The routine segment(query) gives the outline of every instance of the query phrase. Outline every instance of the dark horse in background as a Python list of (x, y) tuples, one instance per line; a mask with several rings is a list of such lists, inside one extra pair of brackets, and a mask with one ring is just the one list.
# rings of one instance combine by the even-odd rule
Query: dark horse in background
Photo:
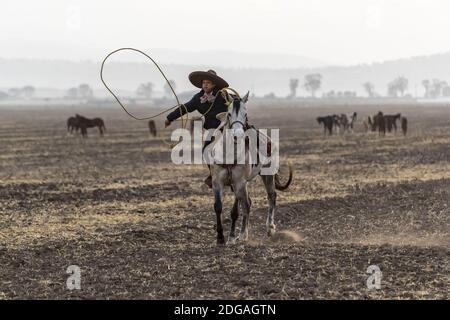
[(385, 122), (387, 131), (390, 132), (393, 130), (396, 132), (397, 132), (397, 120), (399, 120), (401, 119), (401, 115), (399, 112), (398, 114), (392, 115), (384, 115)]
[(70, 117), (67, 121), (67, 127), (69, 132), (72, 133), (74, 129), (76, 133), (79, 129), (81, 129), (81, 133), (83, 137), (87, 137), (87, 128), (89, 128), (98, 127), (100, 134), (100, 136), (103, 136), (103, 134), (106, 130), (106, 128), (104, 122), (101, 118), (98, 118), (90, 119), (80, 115), (76, 114), (76, 116), (74, 117)]
[(392, 115), (385, 115), (380, 110), (377, 114), (373, 116), (373, 120), (372, 120), (369, 115), (368, 119), (368, 123), (370, 126), (372, 131), (374, 131), (378, 130), (380, 136), (384, 136), (387, 130), (387, 132), (397, 131), (397, 120), (401, 120), (401, 115), (400, 113)]
[(386, 133), (386, 122), (385, 117), (381, 111), (380, 111), (375, 115), (373, 117), (373, 121), (369, 115), (368, 119), (368, 123), (371, 129), (371, 131), (375, 131), (374, 132), (378, 130), (379, 136), (384, 136)]
[(157, 135), (157, 132), (156, 125), (154, 120), (149, 120), (148, 125), (150, 134), (154, 137), (158, 136)]
[(333, 126), (335, 123), (335, 117), (333, 116), (326, 116), (324, 117), (317, 117), (316, 119), (319, 125), (322, 124), (323, 124), (324, 128), (324, 135), (326, 135), (328, 130), (328, 132), (331, 137), (332, 133)]
[(76, 117), (69, 117), (67, 121), (67, 129), (69, 134), (73, 134), (73, 131), (78, 132), (79, 126), (78, 127), (78, 122)]

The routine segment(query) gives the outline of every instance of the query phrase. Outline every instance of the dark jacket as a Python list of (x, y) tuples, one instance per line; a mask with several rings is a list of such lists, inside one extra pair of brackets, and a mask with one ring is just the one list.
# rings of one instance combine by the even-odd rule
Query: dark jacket
[[(204, 90), (202, 90), (194, 95), (192, 99), (188, 102), (184, 104), (187, 108), (181, 107), (174, 110), (174, 111), (167, 115), (167, 120), (172, 121), (186, 114), (186, 108), (189, 113), (196, 110), (200, 113), (203, 114), (209, 110), (211, 103), (207, 102), (203, 103), (200, 102), (200, 97), (204, 95)], [(216, 97), (212, 109), (205, 115), (205, 119), (203, 127), (206, 129), (213, 129), (219, 127), (220, 121), (216, 117), (217, 114), (228, 111), (225, 101), (221, 94), (217, 94), (219, 90), (215, 89), (214, 88), (213, 93)]]

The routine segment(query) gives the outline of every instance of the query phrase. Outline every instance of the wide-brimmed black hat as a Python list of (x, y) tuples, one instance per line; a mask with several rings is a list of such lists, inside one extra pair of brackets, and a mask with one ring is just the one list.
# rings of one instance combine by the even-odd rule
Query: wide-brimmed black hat
[(191, 83), (195, 86), (199, 88), (202, 88), (202, 81), (205, 80), (209, 80), (213, 82), (216, 86), (216, 88), (221, 89), (222, 89), (229, 86), (227, 82), (225, 80), (218, 76), (214, 70), (210, 70), (206, 71), (197, 71), (193, 72), (189, 75), (189, 79)]

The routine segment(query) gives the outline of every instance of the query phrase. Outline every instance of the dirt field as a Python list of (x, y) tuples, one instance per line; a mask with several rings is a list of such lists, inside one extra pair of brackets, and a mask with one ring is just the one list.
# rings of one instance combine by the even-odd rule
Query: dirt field
[[(1, 108), (0, 116), (0, 298), (79, 299), (118, 298), (135, 299), (270, 299), (355, 299), (386, 298), (450, 299), (450, 107), (359, 107), (269, 108), (250, 104), (250, 121), (258, 127), (280, 128), (281, 155), (294, 165), (294, 183), (287, 192), (279, 192), (276, 219), (278, 233), (272, 240), (265, 236), (266, 201), (261, 180), (256, 180), (249, 186), (253, 204), (250, 220), (250, 240), (244, 244), (217, 246), (215, 240), (213, 200), (212, 191), (202, 184), (207, 172), (205, 166), (176, 166), (170, 162), (170, 150), (160, 138), (150, 138), (146, 122), (131, 121), (117, 106), (110, 108), (63, 107), (50, 110)], [(391, 113), (402, 112), (409, 120), (409, 136), (389, 134), (381, 140), (376, 134), (362, 132), (362, 118), (379, 110)], [(355, 134), (325, 138), (315, 116), (355, 111), (359, 116)], [(107, 134), (102, 138), (91, 128), (88, 139), (66, 136), (65, 120), (76, 112), (105, 118)], [(66, 267), (77, 264), (81, 269), (81, 290), (66, 290)], [(377, 265), (382, 271), (381, 290), (370, 290), (366, 287), (367, 267)], [(225, 202), (225, 231), (229, 230), (229, 214), (232, 198), (228, 191)]]

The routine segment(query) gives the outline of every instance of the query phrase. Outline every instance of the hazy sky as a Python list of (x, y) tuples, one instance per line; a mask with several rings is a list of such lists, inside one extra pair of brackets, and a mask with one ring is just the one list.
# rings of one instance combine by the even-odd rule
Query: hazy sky
[(166, 0), (162, 1), (138, 0), (115, 1), (111, 0), (72, 0), (68, 1), (60, 0), (9, 0), (2, 2), (0, 13), (0, 57), (54, 58), (75, 60), (84, 59), (101, 60), (108, 51), (121, 46), (132, 46), (146, 50), (154, 48), (163, 48), (199, 51), (228, 49), (245, 52), (285, 53), (301, 55), (335, 64), (355, 64), (450, 51), (448, 36), (450, 28), (450, 2), (446, 0), (291, 0), (243, 0), (211, 1), (196, 0), (184, 1)]

